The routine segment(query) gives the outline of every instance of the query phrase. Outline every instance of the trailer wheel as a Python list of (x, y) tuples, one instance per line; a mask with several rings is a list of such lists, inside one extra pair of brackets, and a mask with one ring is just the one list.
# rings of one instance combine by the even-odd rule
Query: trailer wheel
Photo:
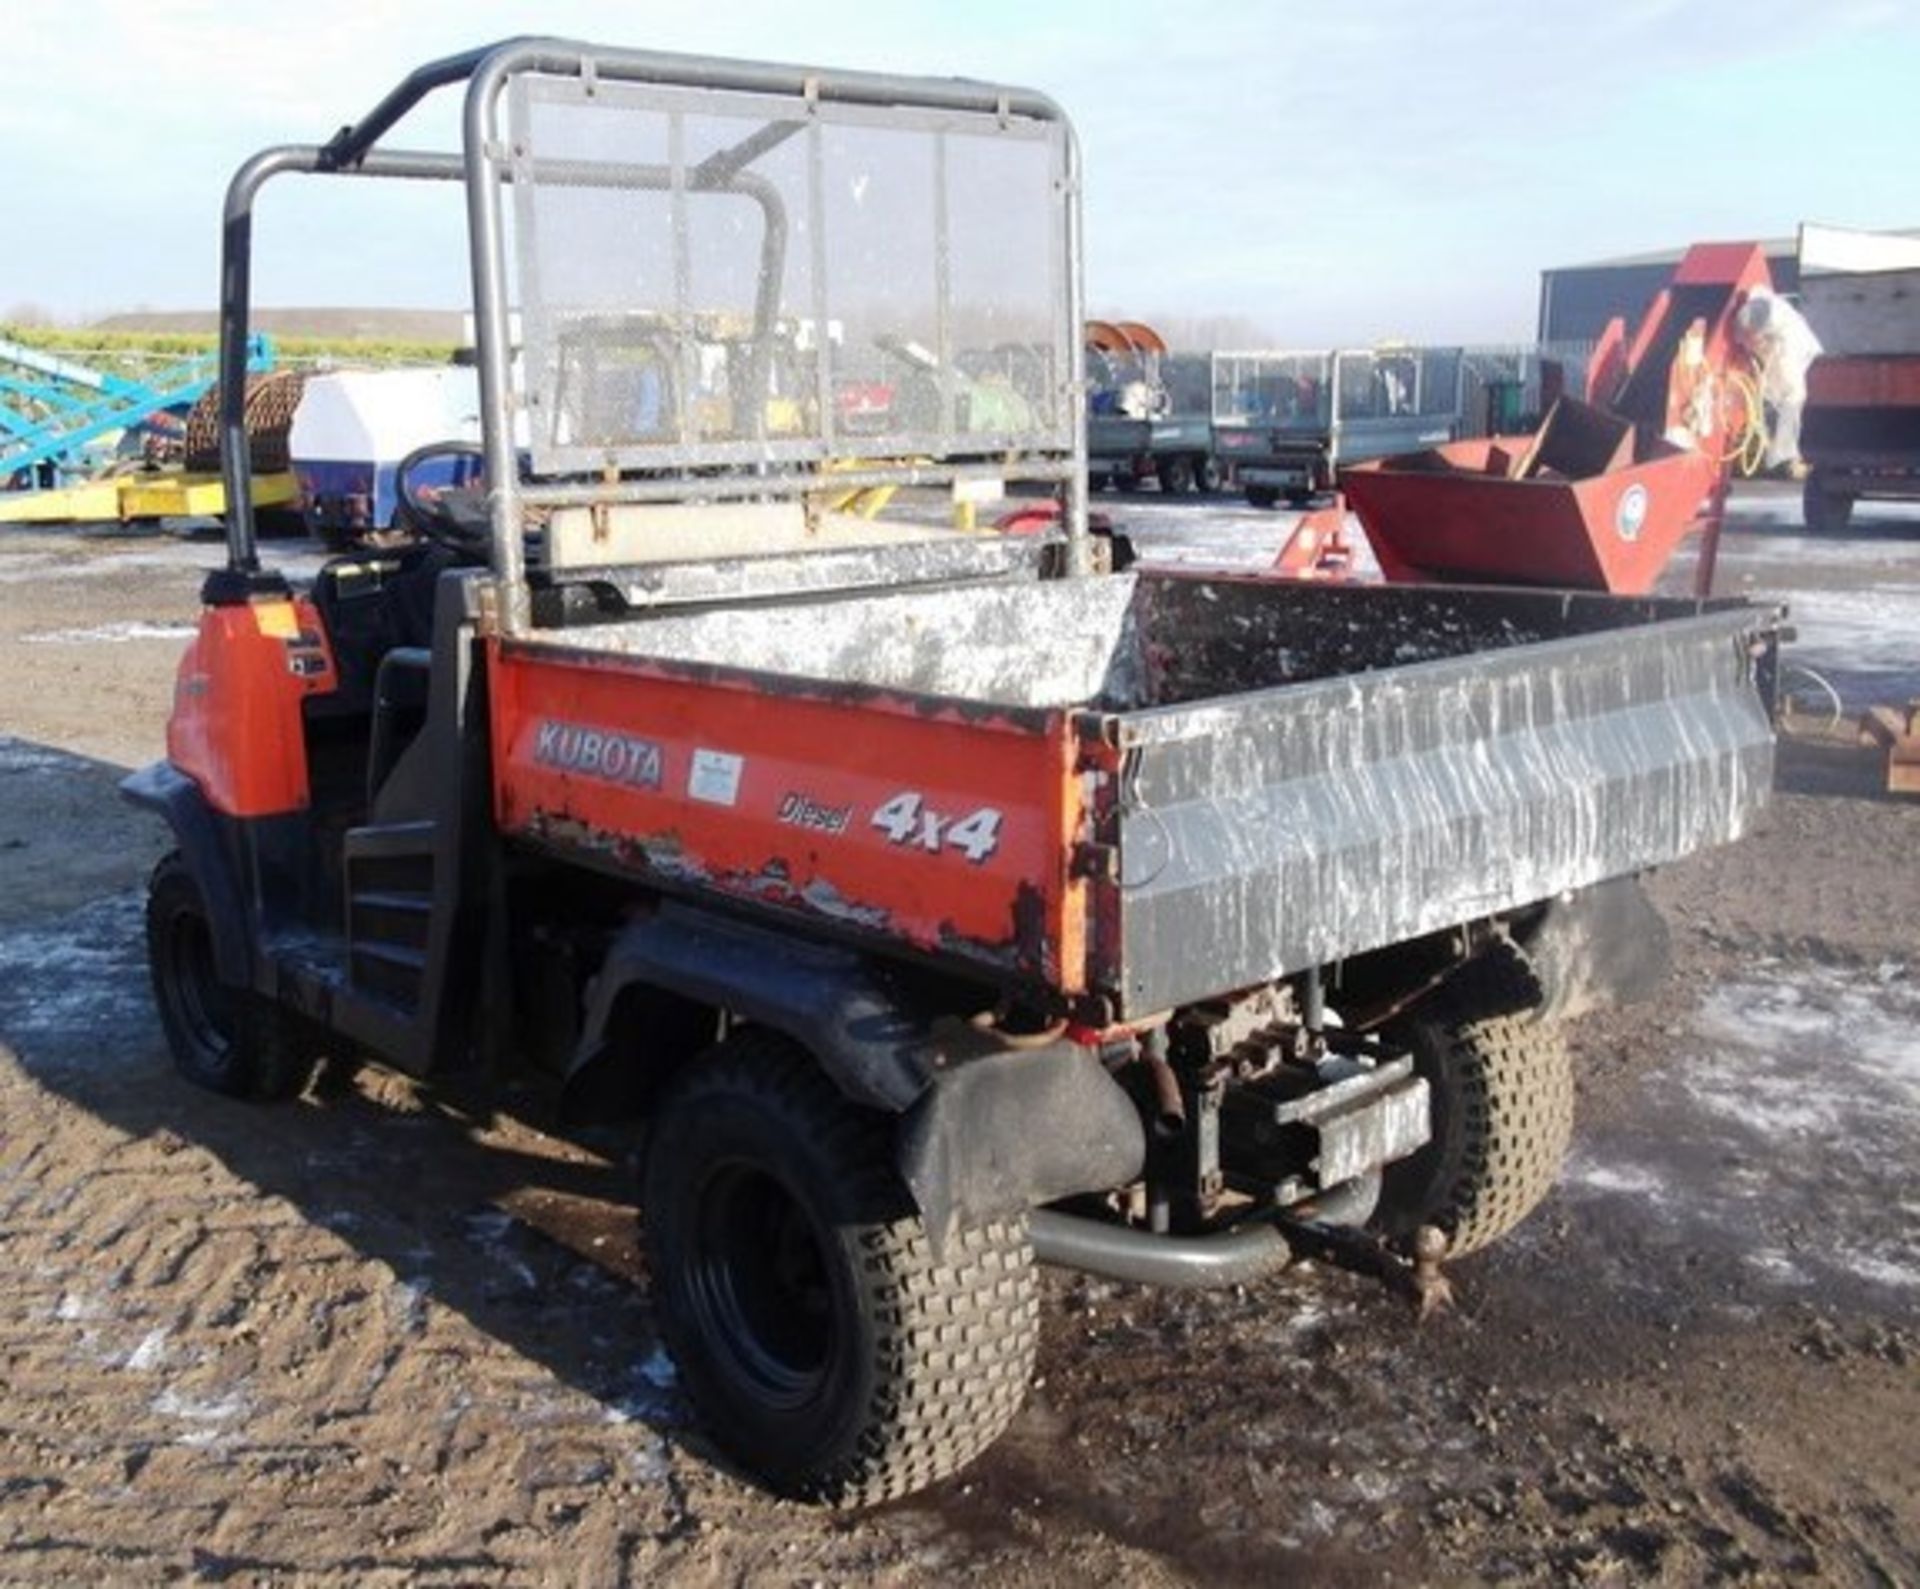
[(1194, 488), (1194, 472), (1191, 460), (1183, 455), (1171, 455), (1160, 460), (1156, 467), (1162, 491), (1170, 495), (1184, 495)]
[(1803, 490), (1803, 517), (1806, 528), (1813, 533), (1821, 535), (1839, 535), (1846, 531), (1851, 520), (1855, 499), (1853, 495), (1828, 488), (1817, 471), (1806, 478)]
[(892, 1121), (844, 1100), (803, 1049), (777, 1034), (747, 1027), (683, 1072), (656, 1120), (644, 1174), (642, 1219), (664, 1335), (708, 1434), (723, 1451), (781, 1495), (838, 1506), (869, 1504), (915, 1491), (961, 1468), (995, 1440), (1019, 1411), (1031, 1373), (1038, 1336), (1038, 1286), (1024, 1217), (953, 1232), (936, 1261), (924, 1225), (892, 1163)]
[(1278, 504), (1279, 493), (1274, 487), (1249, 484), (1245, 489), (1246, 498), (1251, 506), (1261, 509), (1272, 509)]
[(1194, 484), (1199, 493), (1211, 495), (1219, 491), (1224, 483), (1224, 473), (1218, 460), (1210, 455), (1201, 455), (1196, 464), (1194, 474)]
[(1442, 1004), (1407, 1017), (1388, 1034), (1411, 1049), (1417, 1073), (1427, 1078), (1432, 1093), (1433, 1137), (1419, 1153), (1386, 1169), (1376, 1227), (1395, 1237), (1409, 1237), (1422, 1225), (1435, 1224), (1448, 1232), (1455, 1255), (1480, 1249), (1512, 1230), (1535, 1208), (1555, 1183), (1571, 1138), (1574, 1094), (1571, 1060), (1559, 1024), (1532, 1019), (1528, 1013), (1477, 1013), (1471, 1005)]
[(220, 980), (215, 965), (211, 927), (199, 887), (183, 858), (175, 851), (162, 859), (151, 878), (147, 910), (147, 935), (151, 976), (159, 1015), (177, 1068), (196, 1084), (229, 1096), (259, 1101), (283, 1100), (302, 1091), (316, 1060), (288, 1015), (249, 989), (231, 987)]

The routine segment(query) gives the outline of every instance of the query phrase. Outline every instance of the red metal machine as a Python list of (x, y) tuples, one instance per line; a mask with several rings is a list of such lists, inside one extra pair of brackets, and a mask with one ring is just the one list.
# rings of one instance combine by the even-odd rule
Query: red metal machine
[(1704, 595), (1711, 587), (1731, 457), (1757, 416), (1734, 327), (1736, 313), (1750, 290), (1771, 284), (1765, 258), (1757, 245), (1699, 244), (1690, 250), (1631, 338), (1616, 318), (1595, 350), (1584, 402), (1561, 398), (1535, 435), (1471, 440), (1342, 469), (1339, 482), (1389, 582), (1488, 583), (1579, 588), (1634, 595), (1648, 593), (1688, 532), (1704, 530), (1696, 587)]

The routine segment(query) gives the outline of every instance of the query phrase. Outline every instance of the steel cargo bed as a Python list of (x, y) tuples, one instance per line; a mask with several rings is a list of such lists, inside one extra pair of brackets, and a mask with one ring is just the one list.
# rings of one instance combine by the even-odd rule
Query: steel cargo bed
[(1087, 1002), (1116, 1019), (1135, 1018), (1527, 905), (1741, 836), (1770, 787), (1772, 612), (1744, 603), (1454, 589), (1323, 587), (1143, 574), (1103, 579), (987, 586), (649, 618), (500, 639), (492, 696), (497, 812), (507, 834), (681, 891), (692, 891)]

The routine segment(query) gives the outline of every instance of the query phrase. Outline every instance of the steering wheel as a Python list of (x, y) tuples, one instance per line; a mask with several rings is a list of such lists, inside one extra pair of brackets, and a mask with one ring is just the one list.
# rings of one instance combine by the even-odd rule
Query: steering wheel
[(442, 460), (483, 460), (483, 449), (478, 443), (445, 439), (418, 447), (402, 459), (395, 470), (396, 518), (404, 527), (454, 553), (464, 563), (485, 564), (491, 553), (491, 524), (484, 485), (477, 483), (433, 487), (416, 478), (425, 465)]

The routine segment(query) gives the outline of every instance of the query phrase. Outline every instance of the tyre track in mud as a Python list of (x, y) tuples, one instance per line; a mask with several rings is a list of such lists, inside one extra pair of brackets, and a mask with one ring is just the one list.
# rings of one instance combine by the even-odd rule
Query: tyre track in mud
[(73, 1572), (282, 1571), (318, 1578), (507, 1577), (563, 1545), (587, 1578), (608, 1581), (675, 1523), (660, 1480), (673, 1460), (647, 1427), (553, 1381), (434, 1301), (429, 1266), (410, 1278), (359, 1252), (288, 1199), (240, 1183), (213, 1153), (163, 1128), (137, 1137), (75, 1112), (24, 1077), (9, 1057), (0, 1090), (8, 1131), (0, 1166), (0, 1257), (11, 1284), (0, 1307), (7, 1393), (0, 1419), (0, 1560)]

